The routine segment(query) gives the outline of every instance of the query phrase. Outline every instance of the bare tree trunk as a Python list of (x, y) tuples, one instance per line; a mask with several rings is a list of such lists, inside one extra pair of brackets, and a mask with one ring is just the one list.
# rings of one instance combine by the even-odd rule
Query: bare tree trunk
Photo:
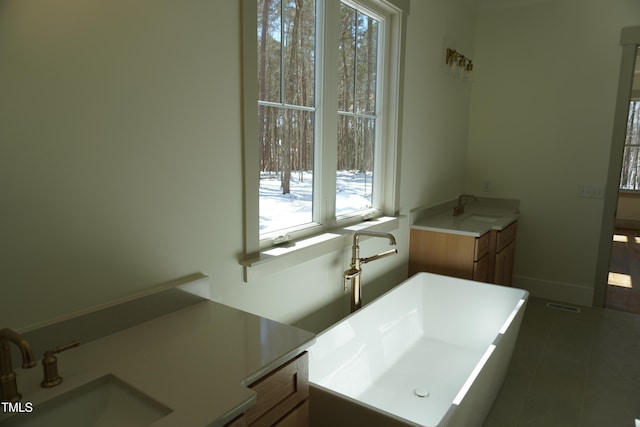
[[(259, 76), (258, 74), (259, 97), (260, 100), (265, 100), (266, 94), (266, 74), (267, 52), (267, 44), (269, 20), (269, 10), (270, 0), (263, 0), (263, 5), (261, 13), (261, 36), (259, 50), (260, 48)], [(265, 130), (265, 107), (259, 107), (258, 114), (258, 135), (259, 153), (261, 162), (264, 160), (265, 150), (264, 134)]]
[[(294, 17), (292, 36), (290, 42), (291, 44), (288, 68), (288, 81), (287, 89), (296, 91), (296, 80), (299, 62), (300, 27), (302, 7), (303, 7), (303, 0), (296, 0), (296, 5)], [(286, 114), (288, 120), (284, 121), (290, 127), (283, 141), (283, 173), (281, 182), (283, 194), (290, 194), (290, 186), (292, 155), (292, 142), (293, 138), (296, 133), (296, 128), (300, 126), (299, 120), (294, 120), (293, 113), (287, 109)]]

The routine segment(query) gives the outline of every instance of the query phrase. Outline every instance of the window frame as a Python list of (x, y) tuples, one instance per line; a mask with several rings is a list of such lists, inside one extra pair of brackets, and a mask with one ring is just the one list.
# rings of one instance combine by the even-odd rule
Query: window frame
[[(243, 104), (243, 137), (244, 244), (241, 262), (245, 267), (253, 267), (276, 257), (279, 244), (286, 243), (286, 254), (303, 250), (316, 253), (321, 246), (328, 250), (326, 243), (361, 228), (389, 228), (391, 224), (397, 224), (399, 176), (398, 178), (401, 112), (402, 74), (404, 58), (404, 37), (409, 4), (407, 0), (319, 0), (317, 24), (317, 43), (316, 86), (319, 79), (328, 79), (334, 83), (338, 80), (337, 49), (324, 49), (325, 46), (337, 46), (337, 32), (326, 28), (325, 18), (331, 22), (338, 23), (341, 2), (383, 19), (386, 35), (378, 59), (380, 66), (377, 88), (382, 94), (376, 106), (381, 128), (376, 131), (376, 150), (381, 163), (374, 179), (378, 180), (375, 194), (379, 199), (372, 209), (335, 218), (337, 136), (331, 136), (331, 144), (314, 144), (314, 190), (313, 219), (318, 221), (302, 227), (294, 227), (278, 236), (270, 236), (261, 240), (259, 228), (259, 165), (257, 140), (258, 90), (256, 82), (257, 70), (257, 9), (255, 0), (242, 0)], [(337, 135), (337, 93), (332, 85), (320, 84), (316, 92), (317, 100), (315, 141), (325, 141), (324, 135)], [(335, 116), (333, 120), (324, 119)]]
[(640, 103), (640, 85), (638, 85), (638, 80), (636, 76), (640, 71), (640, 46), (635, 46), (635, 63), (631, 78), (632, 78), (630, 90), (629, 104), (627, 105), (626, 124), (627, 126), (625, 132), (625, 140), (623, 146), (620, 173), (618, 184), (618, 192), (632, 194), (640, 194), (640, 188), (636, 189), (622, 188), (623, 181), (623, 173), (625, 169), (625, 154), (627, 147), (638, 147), (638, 144), (627, 144), (629, 137), (628, 131), (630, 114), (635, 105), (632, 104)]
[[(626, 144), (629, 139), (629, 135), (627, 131), (623, 150), (623, 156), (619, 186), (619, 192), (625, 193), (640, 194), (640, 188), (623, 188), (622, 184), (623, 184), (622, 174), (625, 169), (625, 152), (628, 147), (634, 147), (640, 150), (640, 142), (633, 144)], [(640, 98), (632, 97), (629, 104), (629, 107), (627, 116), (629, 117), (632, 110), (640, 108)], [(627, 130), (629, 125), (629, 120), (627, 120)], [(638, 134), (636, 139), (640, 139), (640, 134)], [(637, 121), (636, 124), (637, 127)]]

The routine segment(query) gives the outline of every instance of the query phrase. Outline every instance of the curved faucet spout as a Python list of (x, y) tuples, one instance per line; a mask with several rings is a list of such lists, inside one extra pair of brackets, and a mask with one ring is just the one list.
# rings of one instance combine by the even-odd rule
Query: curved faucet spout
[(18, 401), (21, 397), (17, 387), (16, 375), (12, 368), (11, 359), (10, 346), (9, 341), (18, 346), (22, 355), (22, 368), (31, 368), (36, 366), (36, 361), (31, 350), (31, 346), (25, 338), (12, 330), (7, 328), (0, 329), (0, 400), (14, 402)]
[(390, 245), (396, 245), (396, 240), (393, 234), (385, 232), (379, 232), (362, 230), (354, 232), (354, 246), (358, 244), (360, 235), (361, 236), (378, 237), (387, 238)]
[(458, 201), (457, 205), (453, 208), (454, 211), (453, 216), (458, 216), (463, 214), (464, 212), (464, 208), (463, 199), (466, 198), (470, 198), (474, 200), (475, 201), (477, 201), (477, 197), (475, 195), (471, 194), (462, 194), (458, 197)]
[(30, 344), (26, 339), (17, 333), (12, 330), (7, 328), (3, 328), (0, 332), (0, 340), (7, 342), (7, 340), (12, 342), (20, 349), (22, 357), (22, 368), (30, 368), (35, 366), (37, 362), (32, 353)]

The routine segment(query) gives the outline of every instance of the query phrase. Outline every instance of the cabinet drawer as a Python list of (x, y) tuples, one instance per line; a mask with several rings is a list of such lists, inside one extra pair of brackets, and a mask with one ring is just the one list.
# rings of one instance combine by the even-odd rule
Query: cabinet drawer
[(246, 415), (242, 414), (230, 422), (226, 424), (225, 425), (224, 427), (248, 427)]
[(309, 402), (305, 401), (293, 411), (291, 412), (281, 420), (277, 422), (277, 424), (273, 427), (307, 427), (309, 418)]
[(475, 242), (474, 257), (474, 261), (478, 261), (480, 259), (489, 252), (490, 237), (490, 233), (488, 232), (477, 238)]
[(515, 240), (517, 228), (517, 222), (513, 222), (509, 226), (497, 233), (496, 252), (500, 252), (510, 243)]
[(308, 356), (305, 352), (296, 358), (282, 366), (250, 386), (257, 394), (257, 403), (246, 412), (247, 419), (249, 426), (271, 426), (308, 397)]

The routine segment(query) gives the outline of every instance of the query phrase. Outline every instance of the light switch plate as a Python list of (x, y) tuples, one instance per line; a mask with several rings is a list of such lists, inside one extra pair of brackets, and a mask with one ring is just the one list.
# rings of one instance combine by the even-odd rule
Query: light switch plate
[(604, 190), (603, 186), (595, 184), (578, 184), (577, 196), (581, 198), (596, 198), (600, 199), (604, 197)]

